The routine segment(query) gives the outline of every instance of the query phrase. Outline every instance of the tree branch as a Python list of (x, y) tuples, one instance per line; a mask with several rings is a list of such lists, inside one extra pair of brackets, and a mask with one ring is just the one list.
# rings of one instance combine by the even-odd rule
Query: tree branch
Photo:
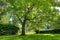
[(27, 6), (27, 11), (25, 8), (25, 19), (27, 16), (33, 8), (34, 4), (33, 4), (28, 8)]
[(27, 20), (31, 21), (29, 20), (33, 20), (37, 17), (36, 16), (32, 19), (25, 19)]
[(17, 17), (20, 22), (22, 23), (22, 21), (19, 17), (17, 13), (16, 15)]

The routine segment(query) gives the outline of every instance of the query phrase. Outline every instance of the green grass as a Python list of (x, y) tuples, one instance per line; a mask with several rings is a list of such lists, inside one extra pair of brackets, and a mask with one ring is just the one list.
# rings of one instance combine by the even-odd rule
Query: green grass
[(6, 36), (0, 36), (0, 40), (60, 40), (60, 34), (34, 34), (36, 35), (33, 34), (31, 35), (20, 36), (18, 35)]

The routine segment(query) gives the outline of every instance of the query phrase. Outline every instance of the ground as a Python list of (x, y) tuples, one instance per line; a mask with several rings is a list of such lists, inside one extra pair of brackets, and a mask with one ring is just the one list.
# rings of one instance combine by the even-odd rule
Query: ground
[(11, 36), (12, 35), (8, 36), (0, 36), (0, 40), (60, 40), (60, 34), (33, 34), (31, 35), (20, 36), (18, 35), (13, 35)]

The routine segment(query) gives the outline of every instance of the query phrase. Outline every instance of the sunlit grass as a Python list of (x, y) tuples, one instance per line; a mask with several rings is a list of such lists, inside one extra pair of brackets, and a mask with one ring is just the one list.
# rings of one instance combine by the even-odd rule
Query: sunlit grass
[(56, 35), (50, 34), (43, 34), (43, 35), (54, 36)]
[(60, 34), (33, 34), (29, 35), (21, 36), (17, 35), (7, 36), (0, 36), (0, 40), (60, 40)]

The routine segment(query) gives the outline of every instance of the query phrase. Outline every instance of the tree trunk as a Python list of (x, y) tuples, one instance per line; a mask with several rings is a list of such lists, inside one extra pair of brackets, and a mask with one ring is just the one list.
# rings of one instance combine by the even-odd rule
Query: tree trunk
[(25, 19), (23, 23), (22, 21), (22, 34), (20, 35), (25, 35), (25, 25), (26, 21)]
[(22, 34), (20, 35), (25, 35), (25, 24), (23, 22), (22, 27)]
[(0, 21), (1, 19), (1, 13), (0, 15)]

